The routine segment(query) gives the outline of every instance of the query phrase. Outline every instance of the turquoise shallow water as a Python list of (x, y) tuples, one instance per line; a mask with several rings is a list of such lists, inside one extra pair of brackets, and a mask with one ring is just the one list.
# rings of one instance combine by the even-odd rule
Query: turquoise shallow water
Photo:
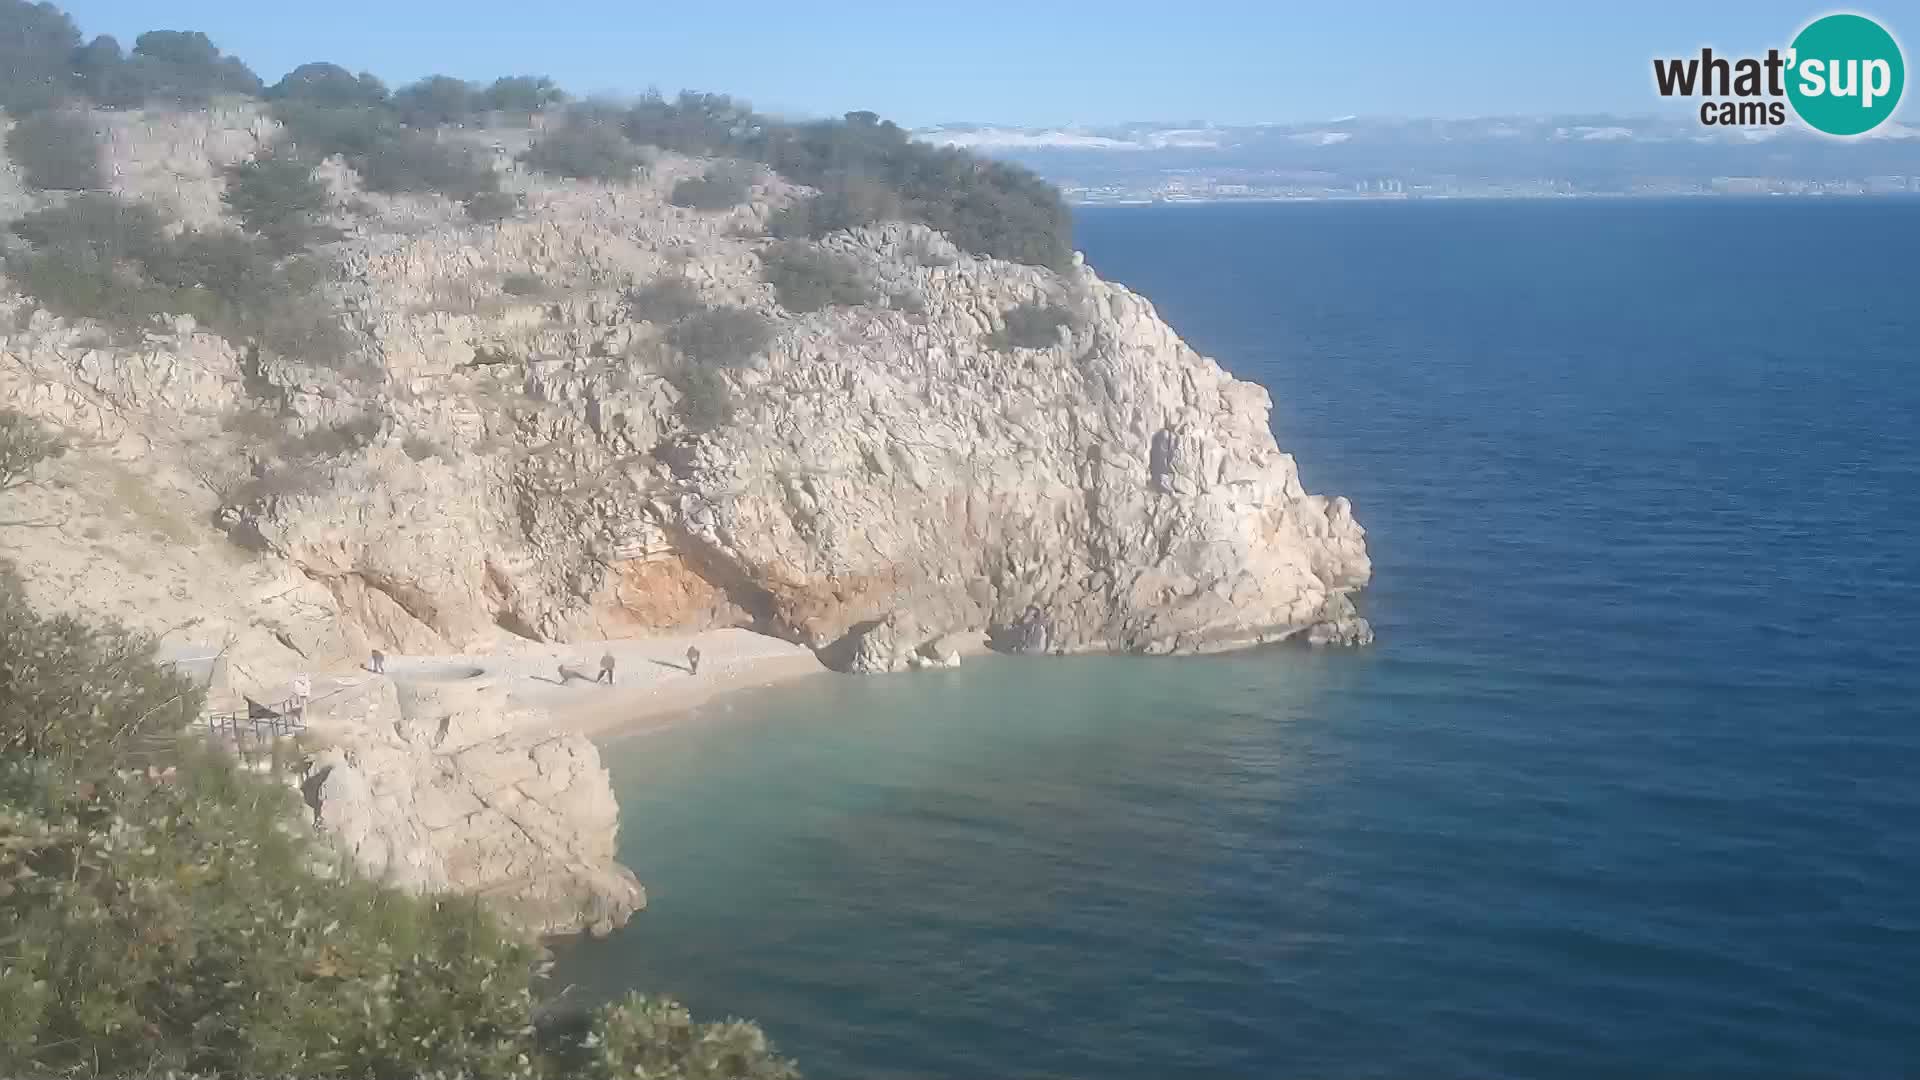
[(1102, 272), (1141, 288), (1197, 347), (1274, 390), (1276, 430), (1313, 489), (1348, 494), (1370, 532), (1379, 579), (1364, 601), (1382, 640), (1365, 652), (1275, 650), (1200, 659), (982, 659), (959, 671), (785, 686), (710, 707), (703, 723), (607, 748), (623, 803), (623, 855), (649, 887), (654, 907), (613, 938), (564, 950), (560, 972), (584, 1001), (634, 988), (676, 992), (701, 1011), (755, 1016), (815, 1077), (1905, 1077), (1920, 1071), (1920, 373), (1920, 313), (1904, 256), (1920, 238), (1920, 203), (1779, 201), (1182, 208), (1084, 214), (1081, 242)]

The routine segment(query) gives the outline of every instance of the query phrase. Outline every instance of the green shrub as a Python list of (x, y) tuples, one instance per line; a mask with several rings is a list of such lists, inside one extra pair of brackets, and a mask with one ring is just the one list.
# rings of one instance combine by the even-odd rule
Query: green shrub
[(675, 206), (703, 211), (721, 211), (731, 209), (748, 201), (750, 194), (750, 182), (738, 167), (716, 166), (711, 168), (701, 177), (683, 179), (676, 183), (669, 200)]
[(429, 459), (445, 456), (445, 449), (432, 440), (417, 436), (409, 436), (403, 442), (403, 451), (412, 461), (419, 462)]
[(140, 277), (139, 268), (161, 256), (166, 248), (161, 219), (149, 206), (124, 203), (107, 195), (87, 194), (70, 199), (65, 205), (35, 211), (13, 223), (12, 231), (32, 247), (7, 251), (4, 265), (15, 286), (54, 313), (71, 317), (92, 317), (119, 327), (134, 327), (164, 309), (162, 292)]
[(1038, 349), (1051, 347), (1059, 343), (1059, 328), (1073, 326), (1076, 321), (1070, 312), (1058, 305), (1023, 303), (1003, 312), (1003, 328), (989, 337), (989, 346), (1000, 349)]
[(110, 626), (99, 630), (71, 617), (39, 618), (28, 605), (24, 585), (10, 566), (0, 561), (0, 761), (38, 760), (77, 778), (94, 778), (123, 767), (156, 736), (175, 735), (199, 716), (200, 696), (189, 681), (152, 664), (153, 642)]
[(666, 340), (693, 364), (727, 367), (744, 366), (766, 349), (773, 339), (773, 328), (770, 320), (756, 312), (734, 307), (722, 307), (702, 311), (682, 318), (670, 328)]
[(503, 346), (493, 347), (483, 345), (476, 348), (473, 357), (465, 366), (471, 368), (479, 368), (497, 366), (509, 366), (523, 364), (525, 360)]
[(354, 349), (354, 338), (342, 325), (338, 314), (317, 287), (297, 284), (310, 276), (298, 264), (282, 268), (282, 279), (290, 284), (275, 295), (255, 319), (251, 339), (263, 352), (339, 371)]
[(498, 190), (498, 178), (478, 149), (417, 131), (406, 130), (381, 138), (373, 148), (351, 161), (369, 190), (386, 193), (436, 192), (457, 200), (467, 200), (479, 194)]
[(149, 281), (170, 293), (171, 309), (190, 313), (209, 325), (237, 329), (250, 322), (253, 314), (263, 310), (280, 288), (274, 252), (260, 239), (231, 228), (185, 229), (167, 242), (164, 255), (147, 260), (141, 268)]
[(384, 105), (390, 96), (383, 82), (371, 74), (363, 72), (356, 76), (336, 63), (315, 62), (299, 65), (263, 94), (270, 101), (295, 101), (330, 107), (367, 107)]
[(705, 309), (705, 305), (696, 287), (688, 280), (675, 274), (664, 274), (645, 286), (628, 291), (625, 298), (632, 316), (639, 320), (661, 324), (668, 324)]
[[(898, 199), (899, 216), (925, 223), (947, 234), (961, 249), (1064, 271), (1071, 263), (1071, 217), (1057, 190), (1021, 167), (981, 159), (964, 151), (914, 142), (904, 130), (865, 113), (850, 113), (844, 121), (767, 128), (754, 154), (791, 179), (819, 188), (824, 201), (816, 215), (827, 222), (883, 219), (895, 215), (887, 205), (873, 206), (872, 196), (859, 188), (873, 184)], [(812, 225), (815, 236), (827, 226)]]
[(690, 431), (710, 431), (732, 421), (736, 410), (734, 389), (723, 369), (690, 362), (682, 366), (671, 375), (671, 382), (681, 394), (677, 410)]
[(119, 76), (144, 101), (163, 101), (190, 106), (204, 104), (217, 94), (259, 95), (263, 88), (260, 79), (239, 59), (223, 54), (204, 32), (156, 30), (139, 34)]
[(689, 154), (757, 159), (792, 180), (821, 190), (816, 202), (784, 214), (783, 235), (816, 237), (837, 229), (896, 217), (923, 222), (945, 233), (963, 250), (1064, 271), (1071, 265), (1071, 216), (1057, 190), (1021, 167), (982, 159), (968, 152), (915, 142), (905, 130), (868, 112), (848, 113), (843, 120), (793, 124), (755, 114), (743, 104), (717, 95), (685, 94), (672, 103), (654, 94), (632, 108), (625, 123), (630, 139)]
[(263, 238), (277, 254), (290, 254), (336, 238), (338, 233), (321, 221), (331, 206), (327, 187), (314, 178), (311, 163), (289, 152), (272, 151), (227, 168), (223, 201), (249, 231)]
[(479, 93), (473, 85), (462, 80), (444, 75), (433, 75), (403, 87), (393, 93), (391, 102), (402, 123), (414, 128), (430, 128), (464, 123), (472, 117), (478, 109)]
[[(671, 1001), (633, 999), (596, 1010), (571, 1026), (535, 1020), (535, 947), (506, 931), (471, 898), (413, 898), (365, 880), (344, 866), (300, 823), (306, 812), (287, 785), (235, 771), (225, 756), (173, 738), (199, 715), (199, 695), (189, 682), (154, 663), (150, 642), (119, 630), (33, 614), (12, 571), (0, 567), (0, 942), (0, 1059), (19, 1075), (131, 1076), (135, 1075), (403, 1077), (457, 1075), (515, 1080), (646, 1075), (691, 1080), (790, 1080), (797, 1074), (750, 1024), (697, 1024)], [(130, 769), (153, 756), (131, 753), (136, 742), (166, 748), (168, 771)]]
[(280, 355), (333, 364), (345, 355), (347, 339), (318, 290), (319, 272), (311, 261), (278, 259), (266, 242), (231, 229), (186, 230), (169, 238), (160, 217), (150, 206), (125, 202), (106, 194), (84, 193), (61, 205), (36, 211), (13, 223), (13, 232), (31, 246), (8, 251), (4, 264), (15, 285), (49, 310), (65, 316), (93, 318), (122, 329), (137, 329), (159, 314), (188, 314), (211, 330), (237, 342), (258, 344)]
[(564, 102), (568, 96), (556, 86), (552, 79), (544, 76), (511, 76), (498, 78), (479, 95), (479, 106), (488, 111), (525, 117), (530, 120), (533, 115), (550, 109)]
[(80, 191), (101, 188), (99, 149), (91, 121), (85, 111), (73, 109), (51, 109), (29, 115), (17, 121), (6, 136), (5, 145), (8, 158), (21, 169), (28, 186), (49, 190)]
[(744, 103), (723, 95), (683, 91), (674, 102), (668, 102), (657, 93), (650, 93), (627, 112), (622, 124), (626, 135), (634, 142), (688, 155), (731, 156), (733, 148), (744, 146), (762, 120)]
[(275, 101), (273, 114), (287, 129), (292, 146), (299, 154), (319, 158), (340, 155), (358, 172), (366, 189), (386, 193), (435, 192), (468, 204), (499, 192), (499, 180), (481, 150), (402, 125), (394, 111), (381, 105), (329, 106), (295, 96)]
[(793, 1064), (774, 1057), (762, 1032), (753, 1024), (737, 1021), (718, 1024), (694, 1022), (685, 1008), (671, 1001), (631, 995), (622, 1002), (603, 1011), (593, 1026), (594, 1043), (598, 1046), (598, 1058), (585, 1073), (596, 1080), (632, 1077), (672, 1077), (687, 1080), (798, 1080), (799, 1074)]
[(165, 249), (164, 223), (159, 214), (148, 204), (125, 202), (111, 195), (90, 193), (74, 197), (62, 205), (40, 209), (18, 219), (10, 227), (14, 234), (37, 248), (75, 247), (97, 255), (103, 261), (145, 261), (156, 257)]
[(478, 192), (463, 200), (463, 206), (469, 218), (475, 222), (490, 223), (506, 220), (518, 212), (521, 206), (520, 197), (504, 191), (494, 190)]
[(813, 312), (832, 305), (857, 306), (875, 302), (880, 296), (871, 277), (850, 257), (822, 249), (804, 241), (788, 240), (773, 245), (763, 255), (763, 278), (775, 287), (780, 304), (793, 312)]
[[(687, 92), (670, 101), (655, 93), (617, 114), (605, 106), (578, 106), (533, 167), (562, 176), (616, 180), (632, 175), (619, 145), (599, 135), (568, 147), (574, 128), (619, 128), (632, 143), (693, 155), (757, 161), (820, 194), (783, 215), (781, 236), (811, 237), (880, 220), (916, 220), (946, 233), (961, 250), (1066, 271), (1072, 258), (1070, 214), (1056, 189), (1020, 167), (914, 141), (905, 130), (869, 112), (849, 112), (842, 120), (792, 123), (755, 113), (746, 103), (722, 95)], [(431, 76), (389, 95), (378, 79), (326, 63), (303, 64), (265, 93), (300, 148), (317, 156), (344, 154), (377, 191), (437, 191), (468, 203), (477, 220), (496, 220), (510, 212), (499, 199), (479, 199), (496, 187), (456, 165), (442, 171), (421, 166), (419, 144), (392, 146), (402, 132), (424, 137), (434, 126), (471, 124), (493, 112), (531, 119), (566, 100), (549, 78), (529, 76), (503, 77), (484, 89), (450, 76)], [(73, 22), (53, 8), (3, 0), (14, 5), (18, 30), (0, 37), (0, 105), (18, 113), (47, 107), (81, 92), (108, 106), (133, 105), (150, 98), (194, 103), (224, 92), (260, 93), (258, 79), (237, 60), (223, 55), (204, 34), (171, 30), (144, 34), (125, 58), (110, 37), (83, 46)], [(731, 184), (689, 183), (678, 199), (701, 208), (723, 207)]]
[(261, 83), (241, 61), (221, 53), (204, 34), (186, 31), (151, 31), (137, 37), (131, 54), (123, 54), (118, 41), (104, 35), (83, 46), (80, 33), (70, 18), (51, 3), (0, 0), (0, 108), (19, 116), (83, 95), (110, 107), (134, 107), (152, 99), (197, 105), (220, 93), (256, 94)]
[(623, 182), (630, 179), (646, 159), (641, 151), (627, 140), (613, 124), (584, 118), (575, 118), (547, 130), (533, 141), (520, 160), (535, 171), (565, 178), (609, 182)]
[(909, 215), (899, 196), (887, 187), (869, 178), (856, 175), (836, 174), (821, 182), (819, 194), (795, 202), (776, 214), (771, 221), (771, 230), (778, 236), (819, 238), (835, 231), (855, 228), (880, 221), (905, 219)]
[(503, 290), (506, 294), (518, 297), (526, 297), (540, 295), (545, 291), (545, 283), (538, 275), (526, 273), (507, 274), (502, 283)]
[(63, 440), (45, 430), (36, 420), (14, 409), (0, 407), (0, 494), (30, 482), (34, 473), (41, 464), (64, 455), (67, 448)]
[(288, 139), (297, 152), (316, 159), (339, 155), (351, 164), (376, 150), (386, 141), (399, 137), (403, 129), (391, 112), (378, 104), (334, 105), (299, 96), (290, 96), (272, 103), (273, 116), (286, 128)]
[(101, 35), (74, 52), (71, 65), (76, 87), (85, 97), (106, 108), (134, 108), (144, 104), (149, 87), (141, 72), (128, 63), (117, 40), (109, 35)]

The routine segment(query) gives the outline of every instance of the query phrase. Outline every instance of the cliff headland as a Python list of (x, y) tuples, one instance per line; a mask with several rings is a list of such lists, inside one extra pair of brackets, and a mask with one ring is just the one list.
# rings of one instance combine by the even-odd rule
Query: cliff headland
[[(125, 101), (85, 84), (54, 101), (14, 105), (0, 210), (10, 220), (0, 312), (0, 402), (67, 444), (45, 483), (8, 493), (8, 515), (50, 524), (4, 537), (36, 606), (117, 619), (211, 663), (214, 696), (280, 701), (297, 673), (356, 679), (371, 657), (506, 657), (542, 647), (596, 657), (599, 643), (744, 627), (861, 674), (949, 664), (979, 644), (1013, 652), (1198, 652), (1275, 642), (1364, 643), (1372, 633), (1349, 599), (1371, 574), (1362, 531), (1345, 499), (1308, 493), (1268, 426), (1269, 396), (1191, 350), (1142, 297), (1101, 279), (1072, 252), (1059, 195), (1020, 171), (918, 144), (869, 113), (813, 125), (776, 122), (716, 96), (572, 107), (544, 80), (503, 80), (435, 113), (437, 83), (390, 94), (327, 64), (306, 65), (272, 88), (247, 83), (219, 58), (140, 66), (138, 48), (120, 74), (198, 83)], [(510, 696), (487, 663), (456, 706), (401, 674), (374, 675), (357, 711), (315, 708), (316, 732), (332, 742), (306, 789), (318, 817), (371, 872), (410, 887), (510, 893), (557, 865), (583, 889), (523, 920), (545, 931), (616, 923), (640, 898), (612, 861), (611, 797), (591, 744), (548, 711), (578, 703)], [(510, 794), (591, 843), (538, 843), (516, 856), (498, 800)]]

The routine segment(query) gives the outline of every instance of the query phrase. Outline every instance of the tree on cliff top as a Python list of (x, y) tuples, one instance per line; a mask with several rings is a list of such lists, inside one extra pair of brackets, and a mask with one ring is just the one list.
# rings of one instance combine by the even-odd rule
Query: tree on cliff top
[(107, 1077), (174, 1072), (216, 1077), (461, 1075), (511, 1080), (648, 1076), (686, 1080), (792, 1080), (797, 1074), (750, 1023), (702, 1024), (670, 1002), (637, 998), (557, 1021), (536, 1015), (534, 947), (502, 930), (475, 900), (414, 898), (364, 880), (338, 862), (298, 819), (304, 809), (287, 785), (239, 772), (219, 753), (170, 739), (197, 716), (200, 697), (191, 683), (154, 662), (150, 641), (119, 629), (35, 615), (14, 572), (0, 563), (0, 984), (0, 1067), (13, 1074)]
[(392, 103), (404, 123), (414, 127), (429, 127), (463, 123), (477, 111), (478, 92), (473, 85), (463, 80), (443, 75), (433, 75), (401, 88), (393, 94)]
[(479, 106), (485, 110), (511, 114), (524, 114), (529, 117), (564, 103), (569, 96), (558, 87), (552, 79), (544, 76), (509, 76), (496, 79), (479, 97)]
[(300, 64), (262, 95), (270, 101), (302, 101), (329, 107), (362, 107), (383, 105), (387, 102), (389, 94), (385, 84), (370, 73), (362, 72), (357, 76), (336, 64), (321, 62)]
[(314, 179), (312, 164), (289, 151), (273, 150), (227, 168), (223, 201), (249, 231), (265, 239), (277, 254), (286, 255), (302, 251), (311, 245), (333, 239), (336, 233), (321, 221), (331, 203), (326, 186)]
[(72, 92), (68, 57), (81, 45), (81, 33), (68, 15), (50, 3), (32, 3), (25, 0), (0, 0), (0, 108), (17, 116), (58, 103)]
[(746, 104), (722, 95), (686, 93), (671, 101), (653, 93), (631, 108), (626, 119), (627, 135), (635, 142), (689, 154), (759, 160), (788, 179), (820, 189), (820, 195), (784, 220), (785, 235), (812, 236), (887, 219), (920, 221), (942, 231), (964, 250), (1059, 270), (1071, 266), (1071, 217), (1056, 188), (1021, 167), (982, 159), (959, 149), (935, 147), (914, 141), (904, 129), (867, 111), (850, 112), (840, 121), (788, 123), (755, 114)]
[[(866, 110), (849, 112), (840, 120), (793, 123), (756, 113), (744, 102), (721, 94), (685, 92), (670, 100), (655, 92), (618, 114), (628, 140), (678, 153), (759, 161), (794, 182), (819, 189), (819, 196), (784, 219), (783, 235), (811, 237), (883, 220), (918, 221), (944, 232), (964, 251), (1065, 271), (1072, 265), (1071, 218), (1057, 189), (1024, 168), (914, 141), (906, 130)], [(563, 104), (567, 95), (543, 76), (505, 76), (484, 87), (447, 75), (432, 75), (389, 94), (378, 79), (323, 62), (303, 64), (264, 93), (303, 149), (318, 156), (342, 153), (379, 191), (438, 191), (466, 204), (475, 220), (495, 220), (514, 209), (492, 178), (462, 165), (455, 150), (431, 141), (430, 129), (498, 117), (518, 124)], [(73, 22), (51, 4), (0, 1), (0, 105), (20, 114), (81, 94), (104, 106), (126, 107), (150, 100), (200, 104), (216, 93), (263, 93), (255, 74), (197, 31), (154, 31), (141, 35), (125, 58), (110, 37), (83, 47)], [(684, 204), (720, 209), (734, 186), (693, 181), (678, 194)], [(601, 108), (577, 112), (575, 120), (606, 121)], [(562, 167), (557, 174), (601, 178), (597, 173)]]

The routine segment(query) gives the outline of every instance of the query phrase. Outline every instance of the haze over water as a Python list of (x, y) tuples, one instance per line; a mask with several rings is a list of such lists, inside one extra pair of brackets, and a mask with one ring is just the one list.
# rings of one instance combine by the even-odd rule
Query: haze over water
[(1909, 256), (1920, 247), (1920, 201), (1704, 201), (1191, 207), (1083, 212), (1078, 238), (1096, 269), (1147, 294), (1195, 347), (1274, 392), (1274, 428), (1313, 491), (1349, 495), (1369, 533), (1378, 576), (1362, 602), (1381, 638), (1369, 651), (1285, 649), (1198, 659), (982, 659), (952, 673), (825, 679), (712, 705), (704, 721), (608, 748), (623, 807), (622, 856), (649, 886), (653, 907), (612, 938), (566, 949), (560, 972), (584, 999), (636, 989), (677, 993), (699, 1011), (751, 1015), (815, 1077), (1759, 1077), (1897, 1077), (1920, 1063), (1920, 311)]

